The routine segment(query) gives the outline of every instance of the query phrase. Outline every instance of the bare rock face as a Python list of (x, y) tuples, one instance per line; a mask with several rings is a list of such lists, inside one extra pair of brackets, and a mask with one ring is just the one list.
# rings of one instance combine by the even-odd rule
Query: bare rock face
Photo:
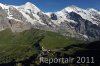
[(22, 13), (20, 13), (17, 9), (13, 7), (9, 7), (9, 11), (8, 9), (9, 13), (9, 16), (10, 14), (13, 18), (23, 21), (27, 20), (23, 17)]
[(10, 28), (11, 28), (13, 32), (21, 32), (25, 30), (29, 30), (31, 28), (31, 24), (26, 22), (17, 21), (12, 19), (9, 20)]
[(30, 29), (31, 28), (31, 24), (27, 22), (26, 21), (26, 20), (23, 16), (16, 8), (12, 7), (9, 8), (9, 10), (4, 9), (3, 10), (1, 6), (0, 9), (0, 31), (8, 28), (12, 28), (10, 29), (14, 32), (19, 32)]
[[(64, 35), (67, 36), (73, 37), (86, 40), (92, 41), (99, 40), (100, 38), (100, 21), (99, 16), (100, 18), (100, 12), (94, 9), (91, 9), (87, 10), (79, 8), (75, 6), (70, 6), (72, 7), (68, 7), (60, 11), (54, 13), (50, 12), (51, 13), (46, 13), (51, 19), (52, 17), (52, 21), (58, 25), (57, 29), (58, 27), (58, 32), (59, 32)], [(54, 18), (57, 17), (57, 19)]]
[(9, 25), (8, 21), (10, 21), (5, 17), (7, 17), (7, 13), (1, 8), (3, 7), (0, 7), (0, 31), (5, 29), (9, 27)]
[(19, 32), (30, 29), (30, 28), (34, 28), (47, 31), (51, 31), (60, 33), (65, 36), (73, 37), (84, 40), (87, 40), (91, 41), (100, 39), (100, 12), (94, 9), (82, 9), (75, 6), (73, 6), (67, 7), (60, 11), (55, 12), (45, 13), (42, 11), (37, 7), (33, 4), (29, 2), (28, 2), (25, 4), (20, 6), (6, 5), (0, 3), (0, 31), (6, 29), (6, 28), (10, 28), (13, 32)]

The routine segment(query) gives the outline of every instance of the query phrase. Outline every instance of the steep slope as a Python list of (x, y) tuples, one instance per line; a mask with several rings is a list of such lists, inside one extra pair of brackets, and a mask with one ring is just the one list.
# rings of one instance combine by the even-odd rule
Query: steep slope
[[(10, 25), (6, 27), (9, 28), (13, 29), (11, 30), (15, 32), (15, 31), (20, 32), (24, 30), (25, 30), (29, 29), (33, 27), (36, 28), (40, 29), (44, 30), (42, 29), (52, 31), (54, 26), (54, 24), (52, 23), (50, 18), (46, 15), (38, 8), (36, 6), (29, 2), (25, 3), (25, 4), (20, 6), (6, 5), (0, 3), (0, 5), (2, 12), (1, 10), (1, 15), (3, 15), (4, 19), (5, 20), (7, 20), (4, 22), (9, 24)], [(5, 26), (4, 28), (6, 28)]]
[(23, 13), (22, 14), (27, 20), (29, 22), (33, 25), (34, 28), (42, 29), (46, 30), (50, 30), (51, 31), (53, 29), (54, 25), (50, 18), (46, 15), (43, 13), (45, 12), (43, 12), (37, 7), (33, 4), (29, 2), (27, 2), (27, 3), (21, 6), (14, 7), (19, 10), (19, 12)]
[(1, 17), (0, 15), (0, 21), (1, 25), (0, 26), (0, 30), (3, 30), (7, 28), (11, 28), (13, 32), (19, 32), (30, 29), (30, 28), (34, 28), (48, 31), (57, 32), (65, 36), (74, 37), (80, 39), (92, 41), (94, 40), (98, 40), (100, 37), (100, 12), (92, 8), (90, 9), (84, 9), (74, 6), (70, 6), (65, 8), (60, 11), (54, 12), (55, 13), (49, 12), (51, 13), (45, 13), (42, 11), (37, 7), (33, 4), (29, 2), (28, 2), (23, 5), (19, 6), (9, 5), (0, 4), (0, 11), (1, 9), (0, 13)]
[[(68, 46), (73, 44), (82, 43), (82, 41), (71, 38), (68, 39), (68, 38), (61, 35), (57, 33), (51, 32), (45, 31), (47, 32), (35, 29), (26, 30), (22, 32), (14, 32), (14, 33), (9, 29), (7, 29), (0, 32), (0, 64), (4, 63), (8, 63), (12, 61), (14, 62), (15, 61), (16, 63), (22, 61), (26, 60), (33, 56), (35, 57), (36, 55), (37, 57), (40, 52), (41, 50), (42, 52), (42, 47), (44, 47), (44, 48), (49, 50), (53, 50), (57, 48), (59, 49), (60, 48)], [(56, 41), (61, 41), (59, 40), (64, 40), (59, 43), (56, 43)], [(57, 37), (54, 37), (55, 36)], [(54, 44), (55, 43), (57, 44)], [(60, 44), (61, 43), (63, 44)]]
[(81, 39), (90, 40), (92, 41), (96, 39), (97, 41), (100, 37), (100, 21), (99, 16), (100, 18), (100, 12), (94, 9), (85, 9), (87, 10), (79, 8), (75, 6), (69, 6), (71, 7), (67, 7), (60, 11), (52, 13), (53, 12), (47, 13), (46, 13), (52, 20), (55, 24), (59, 26), (58, 29), (58, 31), (65, 35), (73, 37), (76, 37)]
[(58, 33), (50, 32), (51, 31), (46, 31), (45, 33), (45, 37), (42, 39), (41, 44), (42, 48), (49, 50), (57, 50), (55, 49), (60, 50), (62, 48), (72, 45), (77, 45), (81, 43), (84, 43), (85, 41), (74, 38), (68, 37), (63, 36)]
[(11, 28), (13, 32), (19, 32), (30, 29), (31, 28), (31, 24), (27, 22), (25, 18), (23, 16), (17, 9), (12, 6), (4, 5), (0, 3), (0, 24), (1, 22), (0, 26), (1, 24), (1, 29), (0, 30), (3, 30), (7, 28)]
[[(71, 52), (68, 53), (70, 53), (75, 51), (75, 49), (78, 50), (77, 47), (72, 47), (78, 44), (80, 47), (80, 43), (85, 42), (81, 40), (85, 40), (94, 41), (100, 39), (100, 12), (94, 9), (82, 9), (75, 6), (71, 6), (64, 9), (60, 11), (52, 13), (53, 12), (47, 13), (42, 12), (38, 7), (37, 7), (33, 4), (29, 2), (28, 2), (25, 4), (20, 6), (8, 5), (0, 4), (0, 64), (4, 63), (8, 63), (13, 61), (18, 63), (18, 62), (29, 59), (30, 57), (37, 57), (42, 50), (53, 50), (53, 51), (72, 46)], [(31, 59), (35, 60), (33, 58)], [(36, 29), (31, 29), (34, 28)], [(83, 46), (82, 44), (81, 46)], [(88, 45), (87, 47), (89, 47)]]

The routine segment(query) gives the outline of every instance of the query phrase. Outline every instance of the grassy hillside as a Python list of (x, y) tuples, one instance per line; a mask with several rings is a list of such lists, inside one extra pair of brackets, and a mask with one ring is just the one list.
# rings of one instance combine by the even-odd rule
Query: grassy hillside
[(35, 54), (38, 54), (39, 52), (38, 48), (34, 46), (37, 44), (39, 44), (43, 47), (47, 49), (52, 49), (50, 50), (54, 49), (68, 46), (73, 44), (77, 44), (83, 42), (78, 40), (77, 40), (73, 38), (68, 38), (61, 35), (57, 33), (51, 32), (46, 31), (46, 32), (44, 31), (33, 29), (28, 30), (18, 33), (17, 32), (13, 33), (12, 34), (11, 30), (7, 29), (8, 30), (1, 31), (0, 34), (0, 64), (3, 63), (7, 63), (13, 61), (13, 60), (18, 61), (22, 61), (26, 59), (27, 59)]
[(27, 59), (34, 54), (37, 54), (38, 52), (38, 51), (34, 46), (34, 45), (37, 41), (41, 39), (42, 35), (41, 37), (41, 30), (40, 32), (36, 30), (30, 30), (19, 33), (12, 33), (8, 28), (7, 30), (1, 31), (0, 34), (0, 63), (7, 63), (11, 61), (13, 60), (11, 59), (15, 59), (15, 61), (21, 61), (25, 59)]
[(41, 43), (41, 46), (43, 46), (43, 48), (52, 50), (55, 49), (56, 49), (69, 46), (69, 45), (82, 43), (83, 41), (73, 38), (63, 36), (57, 33), (51, 32), (47, 32), (46, 31), (45, 36)]

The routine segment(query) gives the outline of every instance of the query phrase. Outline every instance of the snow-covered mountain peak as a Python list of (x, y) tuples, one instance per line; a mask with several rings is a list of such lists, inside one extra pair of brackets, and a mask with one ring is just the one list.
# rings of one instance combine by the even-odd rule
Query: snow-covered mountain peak
[(28, 2), (24, 4), (25, 7), (29, 7), (27, 8), (25, 9), (33, 9), (33, 7), (37, 7), (35, 5), (30, 2)]
[(23, 4), (23, 8), (26, 10), (30, 10), (31, 12), (35, 12), (36, 13), (42, 11), (40, 9), (30, 2), (27, 2), (27, 4), (26, 2), (24, 6)]
[[(75, 37), (79, 38), (83, 37), (84, 38), (89, 39), (96, 38), (100, 38), (100, 12), (97, 10), (90, 8), (92, 9), (84, 9), (74, 6), (69, 6), (65, 8), (60, 11), (54, 12), (50, 12), (46, 13), (42, 12), (39, 8), (30, 2), (28, 2), (20, 6), (10, 5), (8, 5), (0, 3), (0, 16), (1, 14), (0, 18), (3, 18), (0, 21), (0, 28), (1, 30), (6, 28), (10, 28), (14, 31), (19, 30), (17, 31), (22, 31), (22, 30), (30, 28), (31, 26), (38, 29), (46, 30), (51, 31), (58, 32), (60, 31), (63, 35)], [(92, 33), (94, 34), (91, 34)], [(80, 36), (81, 34), (81, 37)]]
[(0, 7), (2, 7), (2, 9), (8, 9), (9, 7), (10, 6), (0, 3)]
[(75, 12), (84, 10), (76, 6), (72, 5), (72, 6), (67, 7), (62, 10), (63, 11), (64, 11), (67, 12), (65, 11), (70, 12)]
[(86, 9), (89, 11), (93, 11), (97, 12), (97, 10), (93, 8)]
[(40, 9), (30, 2), (25, 3), (24, 5), (18, 6), (14, 6), (17, 10), (25, 12), (30, 14), (31, 13), (35, 13), (36, 14), (41, 11)]
[(65, 8), (65, 9), (69, 8), (75, 10), (75, 9), (79, 9), (80, 8), (74, 5), (71, 6), (69, 6)]
[(85, 9), (89, 12), (92, 13), (96, 13), (100, 14), (100, 12), (97, 10), (93, 8), (88, 8), (90, 9)]
[(34, 5), (30, 2), (27, 2), (24, 4), (29, 5)]

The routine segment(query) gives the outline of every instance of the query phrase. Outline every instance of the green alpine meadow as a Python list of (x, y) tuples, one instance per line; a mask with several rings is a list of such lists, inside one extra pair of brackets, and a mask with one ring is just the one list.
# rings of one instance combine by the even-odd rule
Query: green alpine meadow
[[(100, 5), (100, 1), (94, 0), (76, 0), (69, 0), (71, 1), (63, 0), (0, 0), (0, 66), (60, 66), (100, 66), (100, 11), (99, 7)], [(30, 1), (32, 2), (27, 2)]]
[(36, 29), (25, 30), (25, 31), (18, 33), (20, 32), (13, 32), (9, 29), (7, 29), (0, 32), (0, 63), (6, 63), (10, 62), (14, 60), (17, 62), (22, 61), (26, 59), (28, 59), (32, 56), (38, 54), (40, 53), (38, 52), (42, 51), (41, 49), (42, 47), (48, 50), (52, 50), (61, 48), (69, 46), (74, 44), (78, 44), (84, 42), (80, 40), (77, 40), (74, 38), (65, 37), (57, 33), (46, 31), (44, 31)]

